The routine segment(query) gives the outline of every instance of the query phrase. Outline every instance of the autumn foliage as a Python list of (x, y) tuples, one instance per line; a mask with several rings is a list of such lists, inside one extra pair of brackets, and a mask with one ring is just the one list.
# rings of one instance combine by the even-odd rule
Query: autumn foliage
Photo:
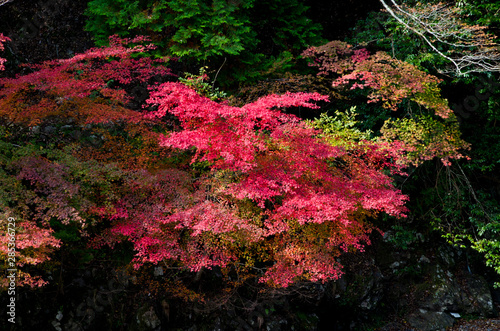
[[(152, 123), (140, 122), (141, 114), (126, 107), (132, 97), (126, 92), (132, 84), (143, 83), (156, 76), (171, 76), (170, 70), (157, 61), (146, 58), (132, 58), (130, 54), (146, 51), (151, 46), (129, 45), (145, 39), (120, 40), (111, 38), (112, 47), (93, 49), (67, 60), (58, 60), (32, 66), (33, 72), (16, 78), (5, 78), (0, 80), (0, 114), (2, 121), (1, 189), (3, 214), (17, 219), (17, 260), (20, 266), (48, 261), (52, 252), (62, 244), (52, 228), (55, 223), (79, 228), (83, 236), (96, 204), (109, 202), (112, 197), (108, 181), (112, 178), (102, 178), (99, 174), (119, 171), (114, 176), (119, 177), (121, 167), (149, 167), (155, 158), (161, 156), (155, 132), (148, 128)], [(43, 285), (44, 281), (27, 273), (20, 272), (18, 284)], [(87, 163), (105, 161), (114, 165)], [(123, 126), (121, 133), (114, 128)], [(94, 174), (88, 173), (88, 169), (94, 169)]]
[[(145, 82), (157, 75), (170, 75), (170, 70), (163, 66), (157, 66), (163, 61), (159, 60), (152, 60), (148, 57), (132, 58), (131, 54), (146, 51), (154, 46), (137, 45), (133, 47), (126, 47), (125, 43), (129, 44), (144, 41), (144, 37), (124, 41), (116, 38), (110, 38), (111, 47), (92, 49), (83, 54), (77, 55), (70, 59), (49, 61), (39, 65), (30, 65), (34, 72), (26, 75), (11, 79), (2, 79), (1, 83), (3, 87), (0, 91), (0, 115), (15, 123), (21, 123), (31, 126), (37, 125), (51, 116), (56, 117), (71, 118), (81, 124), (100, 123), (123, 120), (132, 121), (134, 117), (134, 112), (124, 106), (131, 100), (125, 89), (133, 82), (137, 84)], [(75, 108), (79, 108), (74, 113), (67, 110)]]
[[(159, 108), (146, 116), (164, 116), (167, 112), (176, 115), (184, 130), (166, 135), (161, 141), (161, 145), (188, 150), (194, 146), (195, 152), (191, 162), (206, 162), (210, 165), (203, 181), (210, 186), (209, 199), (180, 215), (173, 214), (166, 223), (178, 222), (177, 228), (188, 228), (195, 237), (206, 234), (211, 237), (215, 234), (229, 243), (237, 239), (240, 243), (236, 252), (226, 257), (226, 261), (236, 261), (249, 254), (240, 248), (262, 245), (267, 249), (263, 260), (273, 261), (273, 266), (267, 270), (261, 280), (285, 287), (297, 279), (320, 280), (336, 279), (340, 274), (340, 265), (334, 260), (342, 250), (359, 249), (367, 242), (371, 226), (365, 222), (366, 217), (382, 212), (401, 217), (405, 197), (391, 185), (391, 179), (381, 171), (392, 167), (389, 160), (392, 155), (386, 151), (381, 151), (375, 146), (363, 151), (348, 151), (331, 145), (317, 137), (319, 133), (294, 116), (282, 113), (279, 109), (293, 107), (317, 107), (309, 100), (326, 100), (323, 96), (313, 93), (300, 93), (268, 96), (239, 108), (217, 103), (206, 98), (178, 83), (165, 83), (153, 92), (148, 102)], [(219, 261), (212, 261), (201, 255), (196, 261), (206, 261), (204, 266), (220, 265)], [(221, 210), (226, 210), (225, 217), (221, 218)], [(189, 267), (196, 271), (199, 264)], [(248, 213), (249, 203), (253, 212)], [(334, 166), (337, 161), (343, 166)], [(208, 208), (200, 208), (204, 203)]]
[[(4, 49), (4, 43), (10, 40), (11, 39), (5, 36), (1, 33), (0, 34), (0, 51), (1, 53)], [(5, 58), (1, 58), (0, 56), (0, 71), (5, 69), (4, 64), (6, 60)]]
[(399, 103), (408, 98), (420, 105), (434, 111), (440, 117), (447, 118), (452, 112), (445, 99), (441, 98), (438, 85), (441, 81), (434, 76), (423, 72), (412, 65), (402, 61), (392, 58), (384, 52), (378, 52), (372, 55), (365, 49), (353, 49), (351, 45), (338, 41), (334, 41), (320, 47), (312, 47), (303, 52), (303, 56), (315, 59), (310, 65), (318, 67), (320, 75), (337, 74), (332, 84), (336, 87), (344, 86), (353, 89), (369, 89), (368, 102), (380, 102), (384, 108), (396, 110)]
[[(140, 45), (144, 38), (125, 40), (112, 38), (110, 47), (93, 49), (67, 60), (50, 61), (33, 67), (33, 73), (0, 81), (0, 116), (4, 122), (2, 138), (6, 147), (1, 160), (3, 170), (0, 179), (5, 183), (2, 194), (10, 197), (1, 208), (19, 221), (18, 260), (33, 264), (49, 260), (51, 253), (61, 245), (62, 234), (53, 229), (71, 227), (79, 238), (95, 249), (124, 242), (133, 243), (135, 268), (158, 263), (195, 272), (220, 267), (225, 274), (238, 269), (268, 285), (286, 287), (298, 281), (326, 281), (339, 278), (343, 269), (337, 258), (344, 252), (362, 250), (374, 228), (369, 221), (381, 213), (399, 217), (405, 216), (405, 196), (393, 186), (391, 174), (403, 174), (410, 149), (395, 136), (390, 139), (366, 140), (350, 144), (335, 144), (322, 131), (285, 110), (300, 107), (315, 109), (329, 98), (317, 93), (291, 93), (267, 95), (240, 107), (229, 106), (227, 102), (216, 102), (181, 83), (169, 81), (173, 77), (165, 62), (139, 56), (153, 47)], [(351, 88), (371, 88), (370, 100), (383, 101), (385, 107), (394, 107), (401, 98), (411, 98), (446, 118), (449, 110), (435, 91), (438, 81), (405, 64), (379, 54), (374, 56), (345, 47), (319, 57), (316, 64), (341, 76), (335, 79), (334, 85), (354, 83)], [(142, 108), (131, 108), (133, 85), (149, 85), (149, 96)], [(337, 49), (333, 44), (326, 49), (308, 50), (311, 56)], [(31, 281), (26, 272), (25, 284), (42, 285), (43, 280)], [(400, 71), (413, 76), (404, 81)], [(335, 57), (337, 53), (350, 56), (346, 59)]]
[(363, 48), (356, 49), (344, 42), (338, 41), (333, 41), (322, 46), (309, 48), (303, 52), (303, 56), (312, 60), (309, 65), (318, 68), (318, 75), (329, 77), (332, 81), (332, 87), (343, 93), (347, 91), (364, 91), (367, 103), (379, 105), (383, 108), (405, 113), (386, 118), (380, 131), (381, 135), (380, 140), (392, 143), (398, 141), (405, 143), (403, 149), (407, 158), (406, 162), (419, 166), (423, 161), (439, 157), (445, 165), (450, 165), (450, 159), (459, 159), (464, 157), (463, 151), (469, 149), (469, 144), (461, 139), (457, 120), (446, 99), (441, 96), (439, 85), (442, 80), (420, 70), (411, 64), (393, 58), (384, 52), (377, 52), (373, 54)]

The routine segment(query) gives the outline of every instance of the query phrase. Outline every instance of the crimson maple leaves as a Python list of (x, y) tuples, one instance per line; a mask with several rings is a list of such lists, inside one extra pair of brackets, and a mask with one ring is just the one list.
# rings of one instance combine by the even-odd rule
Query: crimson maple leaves
[[(142, 110), (127, 108), (130, 86), (149, 83), (153, 76), (173, 76), (162, 61), (154, 61), (147, 58), (132, 58), (131, 54), (148, 51), (148, 46), (125, 47), (127, 43), (138, 43), (141, 39), (123, 41), (113, 38), (110, 48), (93, 49), (72, 59), (48, 62), (34, 68), (39, 71), (17, 78), (1, 80), (0, 116), (27, 132), (37, 145), (50, 138), (37, 136), (34, 129), (48, 131), (70, 127), (71, 132), (51, 145), (43, 145), (47, 152), (34, 148), (23, 150), (15, 160), (0, 160), (11, 172), (0, 175), (9, 179), (13, 190), (21, 188), (29, 193), (15, 198), (25, 209), (6, 206), (24, 220), (20, 223), (28, 232), (36, 223), (47, 247), (39, 257), (43, 260), (61, 243), (52, 235), (51, 224), (78, 224), (82, 236), (89, 239), (93, 247), (110, 246), (125, 240), (133, 243), (135, 252), (134, 265), (138, 268), (147, 263), (163, 263), (193, 271), (218, 267), (227, 270), (242, 268), (270, 285), (286, 287), (299, 280), (324, 281), (338, 278), (343, 272), (337, 258), (343, 252), (363, 249), (373, 229), (370, 219), (380, 213), (404, 217), (406, 197), (392, 185), (391, 174), (400, 174), (406, 162), (399, 141), (366, 141), (349, 144), (333, 144), (318, 130), (285, 110), (295, 107), (317, 108), (319, 103), (328, 101), (328, 97), (315, 93), (290, 93), (266, 96), (241, 107), (234, 107), (225, 102), (216, 102), (177, 81), (150, 86), (150, 96)], [(359, 67), (370, 56), (365, 52), (353, 52), (352, 63), (328, 59), (344, 73), (357, 67), (367, 80), (368, 68)], [(13, 137), (20, 137), (12, 132), (2, 138), (17, 144)], [(175, 116), (176, 126), (164, 118)]]
[[(284, 113), (279, 109), (293, 107), (318, 107), (310, 101), (327, 101), (327, 97), (314, 93), (291, 93), (267, 96), (240, 108), (212, 101), (179, 83), (165, 83), (152, 92), (148, 103), (159, 106), (156, 111), (149, 113), (147, 117), (161, 117), (168, 113), (177, 115), (183, 130), (165, 135), (161, 140), (162, 145), (187, 150), (196, 149), (191, 162), (208, 162), (209, 168), (202, 179), (204, 184), (209, 186), (208, 199), (195, 206), (182, 212), (182, 217), (175, 213), (162, 222), (177, 224), (176, 228), (185, 228), (195, 237), (216, 235), (221, 242), (238, 242), (231, 255), (226, 257), (224, 265), (229, 261), (247, 263), (253, 246), (261, 245), (266, 253), (261, 259), (272, 263), (260, 280), (281, 286), (287, 286), (300, 278), (314, 281), (336, 279), (341, 273), (341, 267), (334, 259), (343, 251), (362, 248), (372, 228), (365, 220), (369, 216), (382, 212), (397, 216), (402, 216), (405, 197), (391, 185), (391, 178), (383, 173), (385, 166), (378, 167), (373, 164), (390, 165), (380, 161), (390, 155), (381, 153), (375, 145), (362, 151), (350, 150), (330, 145), (319, 137), (319, 132), (306, 124), (294, 115)], [(205, 255), (195, 260), (204, 262), (205, 268), (220, 264), (220, 252), (213, 261)], [(197, 263), (186, 266), (196, 271), (201, 265)], [(248, 214), (249, 202), (253, 211)]]
[[(1, 33), (0, 34), (0, 52), (2, 52), (3, 51), (5, 46), (3, 44), (11, 39), (5, 36)], [(0, 71), (5, 69), (4, 64), (6, 60), (5, 58), (0, 57)]]

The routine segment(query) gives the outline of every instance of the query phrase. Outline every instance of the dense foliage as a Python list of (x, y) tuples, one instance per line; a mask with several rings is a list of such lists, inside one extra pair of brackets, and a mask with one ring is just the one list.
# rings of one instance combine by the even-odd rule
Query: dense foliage
[[(232, 81), (245, 81), (254, 77), (263, 75), (267, 72), (285, 68), (285, 64), (291, 61), (293, 54), (297, 55), (303, 48), (321, 41), (320, 27), (305, 16), (307, 8), (301, 1), (293, 0), (267, 1), (235, 1), (217, 0), (187, 1), (122, 1), (97, 0), (89, 2), (87, 13), (89, 17), (86, 28), (91, 32), (99, 46), (106, 45), (109, 36), (115, 34), (121, 37), (132, 37), (138, 34), (151, 36), (153, 41), (160, 49), (158, 55), (179, 57), (181, 61), (207, 65), (215, 69), (224, 64), (225, 67), (221, 74), (225, 83)], [(254, 70), (248, 71), (248, 66), (254, 66)]]
[[(458, 1), (455, 6), (424, 2), (410, 9), (413, 17), (423, 17), (426, 23), (433, 22), (436, 34), (442, 28), (442, 39), (432, 39), (433, 42), (447, 41), (439, 49), (445, 56), (441, 56), (432, 49), (428, 43), (397, 22), (395, 18), (385, 13), (373, 13), (364, 21), (359, 22), (350, 42), (386, 51), (395, 57), (432, 73), (448, 71), (451, 63), (446, 57), (468, 56), (475, 52), (469, 59), (482, 61), (483, 74), (470, 73), (457, 77), (443, 77), (445, 95), (459, 123), (449, 123), (451, 132), (461, 132), (462, 138), (470, 144), (469, 163), (455, 163), (452, 167), (439, 171), (428, 164), (416, 172), (412, 181), (410, 194), (418, 201), (412, 209), (415, 215), (426, 222), (430, 216), (433, 220), (432, 227), (440, 231), (444, 237), (465, 247), (471, 248), (484, 254), (486, 264), (498, 270), (500, 263), (496, 251), (499, 244), (495, 231), (499, 206), (498, 191), (498, 153), (499, 149), (498, 124), (499, 109), (498, 58), (496, 40), (498, 40), (498, 22), (493, 13), (499, 5), (495, 2), (483, 1)], [(429, 124), (424, 132), (440, 132), (443, 125)], [(413, 125), (403, 120), (406, 135), (414, 131)], [(457, 140), (446, 138), (447, 144)], [(435, 10), (442, 7), (441, 13)], [(482, 66), (475, 66), (477, 70)]]
[[(470, 22), (471, 17), (480, 19), (480, 23), (496, 28), (496, 4), (472, 0), (443, 7), (442, 16), (432, 14), (442, 5), (425, 2), (402, 8), (425, 21), (407, 26), (386, 13), (374, 13), (356, 27), (348, 41), (322, 42), (319, 27), (306, 17), (307, 7), (299, 0), (262, 1), (120, 1), (96, 0), (88, 2), (87, 26), (98, 46), (69, 58), (24, 65), (18, 76), (0, 79), (0, 216), (16, 218), (16, 261), (19, 268), (18, 285), (36, 288), (47, 284), (62, 250), (84, 266), (103, 254), (126, 256), (119, 264), (140, 278), (157, 265), (166, 269), (164, 288), (171, 297), (203, 301), (203, 287), (194, 284), (202, 276), (217, 284), (219, 297), (234, 294), (233, 288), (288, 289), (302, 283), (337, 281), (345, 272), (343, 262), (344, 253), (361, 252), (389, 228), (394, 242), (408, 234), (415, 234), (414, 224), (397, 222), (409, 215), (428, 231), (437, 231), (451, 244), (483, 254), (484, 264), (500, 274), (499, 136), (498, 130), (500, 90), (497, 73), (487, 70), (481, 75), (472, 72), (460, 77), (447, 76), (450, 58), (464, 45), (449, 43), (436, 54), (428, 43), (410, 34), (440, 21), (446, 41), (457, 37), (470, 47), (464, 54), (484, 49), (493, 52), (494, 36)], [(8, 258), (7, 227), (0, 225), (0, 260)], [(235, 82), (248, 82), (247, 86), (227, 92), (214, 87), (216, 83), (235, 88)], [(0, 53), (10, 39), (0, 33)], [(487, 10), (482, 16), (472, 4)], [(180, 67), (191, 72), (178, 77)], [(0, 57), (0, 71), (6, 60)], [(469, 46), (471, 40), (482, 44)]]
[[(441, 97), (438, 85), (441, 81), (434, 76), (425, 73), (408, 63), (394, 59), (384, 52), (378, 52), (372, 55), (365, 49), (355, 49), (350, 45), (343, 42), (335, 41), (319, 47), (312, 47), (303, 52), (303, 56), (315, 59), (310, 65), (320, 68), (318, 75), (327, 76), (333, 80), (332, 86), (340, 89), (363, 90), (368, 103), (381, 103), (382, 107), (393, 111), (402, 110), (401, 104), (406, 101), (407, 105), (403, 115), (396, 118), (389, 116), (385, 117), (382, 127), (371, 127), (371, 131), (380, 130), (382, 141), (400, 141), (405, 143), (406, 149), (406, 156), (411, 163), (418, 165), (423, 161), (439, 157), (446, 164), (450, 164), (449, 158), (463, 158), (460, 150), (468, 149), (468, 144), (460, 138), (460, 131), (455, 117), (446, 100)], [(414, 110), (415, 105), (419, 108)]]
[[(129, 54), (146, 51), (153, 46), (125, 48), (125, 43), (136, 43), (142, 39), (124, 41), (114, 38), (111, 47), (90, 50), (69, 60), (51, 61), (36, 67), (36, 72), (13, 79), (3, 79), (2, 109), (11, 110), (1, 114), (8, 124), (3, 129), (5, 142), (15, 157), (5, 157), (4, 192), (16, 189), (30, 194), (4, 200), (9, 213), (23, 220), (20, 227), (27, 231), (36, 224), (43, 239), (19, 245), (31, 250), (39, 247), (47, 252), (61, 245), (52, 228), (55, 223), (80, 228), (81, 236), (95, 235), (91, 245), (115, 244), (126, 238), (134, 243), (136, 267), (148, 262), (170, 261), (193, 271), (203, 268), (224, 267), (242, 263), (248, 268), (258, 265), (264, 269), (260, 280), (284, 287), (301, 278), (315, 281), (336, 278), (342, 273), (335, 257), (342, 251), (362, 248), (372, 227), (365, 219), (379, 211), (402, 216), (404, 198), (393, 186), (384, 169), (400, 172), (401, 164), (391, 162), (399, 157), (400, 151), (387, 144), (366, 143), (360, 148), (351, 145), (348, 152), (317, 137), (318, 133), (295, 116), (282, 113), (274, 108), (317, 107), (308, 100), (327, 100), (319, 94), (300, 93), (268, 96), (239, 108), (212, 101), (181, 83), (164, 83), (154, 88), (144, 114), (123, 107), (129, 98), (125, 90), (133, 82), (146, 82), (153, 77), (170, 75), (169, 70), (147, 58), (131, 59)], [(196, 151), (188, 168), (179, 168), (177, 152), (155, 152), (155, 136), (160, 146)], [(169, 124), (156, 118), (164, 118), (169, 113), (174, 115), (182, 130), (159, 135), (154, 130)], [(68, 135), (51, 142), (50, 131), (67, 130)], [(39, 253), (37, 263), (50, 258)], [(101, 235), (94, 232), (108, 222)], [(39, 144), (47, 150), (41, 153), (36, 148)], [(23, 139), (27, 146), (15, 148)], [(194, 164), (203, 164), (201, 171), (194, 168)], [(135, 147), (135, 151), (128, 150), (127, 143)], [(129, 136), (125, 142), (120, 135)], [(274, 263), (266, 269), (267, 261)]]

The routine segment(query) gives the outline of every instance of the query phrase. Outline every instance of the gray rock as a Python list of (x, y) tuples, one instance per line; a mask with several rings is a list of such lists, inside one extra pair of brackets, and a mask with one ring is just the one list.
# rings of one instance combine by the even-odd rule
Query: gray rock
[(437, 265), (432, 276), (432, 282), (428, 291), (430, 295), (425, 298), (419, 306), (424, 309), (432, 311), (455, 311), (460, 310), (461, 298), (461, 290), (457, 282), (443, 271), (439, 265)]
[(416, 330), (423, 331), (444, 330), (454, 324), (455, 320), (452, 316), (444, 312), (430, 311), (423, 309), (419, 309), (409, 316), (407, 320), (411, 327), (415, 328)]
[(431, 262), (429, 258), (428, 258), (424, 255), (422, 255), (419, 260), (420, 263), (429, 263)]
[(494, 315), (494, 309), (492, 296), (487, 283), (485, 279), (479, 275), (467, 274), (463, 274), (459, 275), (460, 282), (449, 270), (445, 271), (437, 264), (430, 275), (430, 279), (418, 286), (422, 292), (422, 299), (417, 304), (423, 311), (442, 312), (452, 312), (460, 314), (467, 314), (483, 316), (485, 317)]
[(160, 327), (161, 323), (152, 306), (148, 307), (142, 307), (137, 314), (136, 319), (137, 317), (137, 329), (135, 330), (155, 330)]
[(163, 268), (160, 266), (156, 267), (154, 269), (154, 275), (155, 277), (160, 276), (161, 276), (165, 273), (163, 273)]
[(49, 125), (49, 126), (44, 127), (43, 132), (47, 134), (51, 134), (55, 132), (56, 131), (56, 127), (52, 126)]
[(60, 322), (56, 321), (52, 321), (52, 325), (56, 331), (62, 331), (62, 330)]
[(438, 250), (438, 254), (441, 259), (444, 263), (446, 265), (451, 266), (455, 264), (454, 253), (454, 252), (451, 247), (447, 246), (440, 246)]
[(336, 281), (332, 289), (335, 298), (348, 304), (359, 308), (363, 310), (371, 310), (375, 309), (384, 296), (384, 289), (382, 284), (383, 276), (379, 268), (375, 265), (375, 261), (372, 259), (365, 262), (364, 268), (360, 268), (355, 274), (348, 274)]
[(488, 285), (485, 279), (481, 276), (472, 274), (467, 277), (463, 286), (460, 296), (462, 303), (463, 312), (466, 314), (475, 314), (486, 317), (487, 316), (493, 316), (494, 312), (493, 299)]
[(383, 287), (381, 282), (383, 277), (379, 269), (378, 268), (373, 271), (373, 273), (368, 282), (366, 290), (363, 294), (361, 303), (359, 305), (361, 309), (368, 310), (374, 310), (383, 297)]
[(393, 263), (389, 266), (391, 269), (395, 269), (399, 267), (402, 263), (403, 262), (399, 262), (397, 261)]

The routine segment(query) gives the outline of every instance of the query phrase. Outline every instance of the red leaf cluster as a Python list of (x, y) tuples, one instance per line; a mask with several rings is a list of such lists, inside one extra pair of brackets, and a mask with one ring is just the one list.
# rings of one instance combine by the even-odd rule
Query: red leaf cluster
[(408, 63), (393, 58), (383, 52), (371, 54), (365, 49), (355, 49), (349, 44), (338, 41), (333, 41), (325, 45), (317, 47), (312, 47), (301, 53), (304, 57), (313, 59), (311, 66), (318, 67), (319, 71), (318, 75), (334, 75), (333, 87), (343, 87), (350, 86), (350, 90), (368, 88), (368, 102), (381, 102), (383, 107), (393, 110), (397, 110), (399, 104), (405, 99), (409, 99), (435, 112), (435, 114), (446, 119), (452, 112), (448, 105), (447, 101), (440, 96), (438, 85), (441, 81), (437, 78), (420, 70)]
[[(36, 125), (51, 116), (70, 117), (84, 124), (117, 121), (137, 121), (139, 117), (137, 113), (127, 108), (123, 105), (131, 99), (126, 92), (125, 88), (133, 83), (138, 84), (143, 83), (156, 76), (167, 76), (172, 75), (170, 70), (163, 65), (164, 60), (153, 60), (148, 57), (132, 58), (131, 55), (146, 51), (154, 47), (152, 45), (128, 47), (130, 43), (144, 42), (144, 37), (126, 40), (110, 37), (110, 47), (94, 48), (68, 59), (48, 61), (38, 65), (28, 65), (35, 72), (14, 78), (6, 78), (0, 79), (0, 115), (15, 123), (25, 123), (31, 126)], [(118, 87), (109, 87), (114, 84)]]
[[(0, 52), (4, 50), (4, 46), (3, 44), (11, 39), (5, 36), (1, 33), (0, 34)], [(4, 64), (6, 60), (5, 58), (0, 57), (0, 71), (5, 69)]]
[[(109, 48), (94, 49), (68, 60), (47, 62), (34, 68), (35, 72), (12, 79), (0, 79), (0, 115), (17, 125), (29, 127), (56, 118), (74, 118), (80, 127), (90, 123), (108, 123), (104, 125), (89, 125), (99, 137), (94, 137), (99, 143), (73, 146), (69, 155), (58, 153), (45, 157), (38, 152), (23, 156), (9, 164), (15, 176), (13, 187), (24, 187), (27, 193), (18, 199), (25, 207), (26, 229), (38, 222), (47, 247), (58, 247), (48, 224), (56, 220), (63, 225), (79, 224), (85, 236), (92, 232), (95, 224), (106, 227), (92, 239), (94, 246), (113, 245), (124, 240), (132, 241), (136, 253), (134, 261), (137, 268), (146, 263), (164, 263), (194, 271), (212, 267), (230, 268), (239, 264), (254, 268), (261, 267), (260, 281), (284, 287), (301, 280), (322, 281), (339, 278), (342, 267), (336, 259), (342, 252), (363, 249), (373, 228), (368, 220), (381, 212), (396, 216), (404, 216), (405, 196), (393, 187), (389, 173), (400, 172), (401, 166), (396, 162), (402, 153), (398, 143), (365, 143), (348, 147), (334, 146), (321, 137), (321, 132), (284, 110), (295, 107), (318, 108), (316, 102), (327, 102), (328, 98), (317, 93), (290, 93), (266, 96), (238, 108), (212, 101), (180, 83), (165, 83), (151, 88), (150, 97), (142, 113), (128, 109), (126, 88), (134, 82), (148, 84), (154, 75), (170, 75), (170, 70), (147, 58), (132, 58), (131, 54), (146, 50), (147, 46), (125, 47), (142, 40), (123, 40), (115, 39)], [(181, 130), (162, 134), (154, 131), (153, 124), (159, 124), (167, 114), (177, 119)], [(368, 53), (357, 50), (340, 70), (347, 72), (366, 62)], [(190, 157), (191, 166), (173, 159)], [(162, 154), (152, 141), (156, 139), (167, 153)]]
[[(168, 218), (183, 227), (188, 222), (192, 237), (204, 233), (216, 234), (233, 232), (247, 245), (255, 242), (270, 247), (266, 259), (275, 263), (260, 280), (286, 287), (297, 279), (321, 280), (334, 279), (340, 275), (340, 265), (334, 261), (340, 250), (359, 249), (368, 241), (367, 234), (372, 230), (363, 220), (366, 216), (382, 212), (397, 216), (403, 216), (405, 197), (391, 185), (391, 179), (382, 172), (390, 163), (388, 153), (379, 146), (366, 146), (361, 150), (348, 152), (340, 147), (331, 145), (319, 138), (319, 132), (308, 126), (297, 117), (281, 112), (279, 108), (296, 107), (318, 107), (309, 101), (326, 101), (326, 97), (313, 93), (299, 93), (267, 96), (240, 108), (211, 101), (179, 83), (165, 83), (152, 92), (148, 102), (159, 107), (147, 117), (161, 117), (168, 113), (175, 114), (184, 130), (166, 135), (162, 140), (163, 146), (197, 150), (191, 162), (207, 161), (211, 169), (204, 180), (209, 182), (212, 189), (210, 198), (180, 214), (174, 214)], [(250, 218), (239, 217), (238, 207), (243, 205), (250, 200), (257, 209)], [(209, 263), (205, 258), (204, 267), (226, 264), (220, 253), (215, 255), (217, 259)], [(307, 230), (311, 233), (300, 238), (293, 234)], [(188, 266), (195, 271), (200, 265)], [(146, 258), (152, 262), (158, 262), (156, 258)]]

